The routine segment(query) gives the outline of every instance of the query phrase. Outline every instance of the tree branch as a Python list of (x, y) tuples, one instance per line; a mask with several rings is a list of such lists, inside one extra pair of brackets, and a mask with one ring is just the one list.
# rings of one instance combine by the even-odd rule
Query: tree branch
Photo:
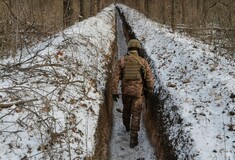
[(39, 99), (32, 99), (30, 100), (24, 100), (15, 102), (9, 103), (0, 104), (0, 109), (3, 108), (8, 108), (14, 105), (21, 105), (27, 103), (34, 102), (32, 101), (36, 101)]

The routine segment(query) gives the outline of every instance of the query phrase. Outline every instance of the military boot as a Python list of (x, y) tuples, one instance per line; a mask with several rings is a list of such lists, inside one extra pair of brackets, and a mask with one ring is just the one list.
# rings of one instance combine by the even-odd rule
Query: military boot
[(130, 147), (133, 148), (138, 145), (138, 133), (131, 133), (130, 142)]
[(126, 131), (129, 132), (130, 130), (130, 125), (125, 125)]
[(137, 139), (133, 140), (131, 138), (130, 143), (130, 148), (133, 148), (138, 145), (138, 140)]

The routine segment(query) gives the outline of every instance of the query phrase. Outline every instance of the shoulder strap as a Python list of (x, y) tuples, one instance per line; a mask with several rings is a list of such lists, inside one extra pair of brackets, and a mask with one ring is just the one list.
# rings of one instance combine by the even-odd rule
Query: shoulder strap
[(135, 55), (131, 54), (129, 55), (131, 56), (137, 60), (142, 67), (144, 67), (144, 65), (142, 63)]

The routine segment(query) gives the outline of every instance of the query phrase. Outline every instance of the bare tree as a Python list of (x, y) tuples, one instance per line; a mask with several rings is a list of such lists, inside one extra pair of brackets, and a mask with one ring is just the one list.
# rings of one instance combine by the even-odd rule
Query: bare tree
[(100, 0), (97, 0), (97, 11), (98, 13), (101, 9), (100, 4)]
[(97, 0), (90, 0), (91, 2), (90, 1), (91, 5), (90, 9), (91, 15), (95, 15), (97, 12), (97, 7), (98, 9), (97, 4), (98, 4)]
[(72, 4), (71, 0), (63, 0), (63, 23), (64, 27), (66, 27), (70, 25), (71, 25), (71, 17), (73, 13)]
[[(215, 24), (220, 28), (221, 32), (226, 32), (226, 35), (233, 35), (235, 21), (233, 8), (234, 10), (235, 0), (182, 0), (178, 1), (172, 0), (146, 0), (142, 1), (124, 0), (65, 0), (61, 1), (55, 0), (51, 0), (45, 5), (44, 1), (33, 0), (20, 2), (16, 0), (0, 0), (0, 45), (1, 53), (3, 53), (3, 48), (13, 49), (12, 52), (23, 45), (31, 43), (38, 39), (52, 34), (58, 32), (62, 27), (66, 27), (74, 23), (79, 18), (80, 21), (94, 15), (103, 8), (112, 3), (121, 3), (138, 10), (143, 13), (146, 13), (147, 17), (170, 26), (174, 29), (176, 29), (177, 24), (180, 23), (190, 27), (184, 31), (192, 33), (195, 37), (199, 37), (203, 34), (197, 31), (200, 27), (201, 32), (205, 31), (207, 34), (209, 25)], [(226, 36), (225, 39), (229, 39)], [(5, 52), (9, 54), (9, 51)]]
[(181, 4), (182, 14), (181, 18), (182, 16), (181, 23), (184, 24), (185, 24), (186, 20), (186, 1), (185, 0), (181, 0)]
[(161, 3), (163, 3), (162, 6), (162, 13), (161, 11), (162, 15), (162, 23), (165, 24), (166, 24), (167, 10), (167, 4), (166, 0), (165, 0)]
[(202, 5), (203, 9), (203, 22), (204, 26), (206, 26), (207, 14), (207, 7), (206, 0), (203, 0), (203, 7)]
[(175, 22), (175, 0), (171, 0), (171, 26), (173, 30), (174, 32), (175, 30), (175, 25), (176, 27)]
[(149, 8), (150, 6), (150, 0), (145, 0), (145, 9), (147, 17), (149, 17), (149, 16), (150, 12), (149, 14), (150, 10)]
[(85, 16), (85, 11), (84, 4), (84, 0), (79, 0), (80, 2), (80, 12), (79, 21), (81, 21)]

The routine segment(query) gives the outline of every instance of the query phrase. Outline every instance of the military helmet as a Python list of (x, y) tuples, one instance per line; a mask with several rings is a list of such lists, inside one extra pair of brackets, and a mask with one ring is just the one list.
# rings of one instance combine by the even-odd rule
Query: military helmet
[(141, 49), (141, 45), (139, 41), (136, 39), (131, 39), (128, 43), (128, 48), (136, 48)]

